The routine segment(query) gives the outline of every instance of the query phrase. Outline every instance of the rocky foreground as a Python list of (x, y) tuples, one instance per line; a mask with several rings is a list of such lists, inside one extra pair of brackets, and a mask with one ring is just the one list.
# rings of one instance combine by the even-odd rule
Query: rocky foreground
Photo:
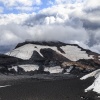
[(72, 77), (70, 78), (57, 80), (45, 79), (47, 80), (41, 79), (42, 80), (38, 79), (30, 78), (25, 79), (25, 78), (21, 80), (11, 81), (10, 80), (8, 86), (6, 83), (5, 87), (0, 87), (0, 100), (100, 100), (99, 95), (98, 95), (95, 93), (91, 91), (87, 93), (84, 92), (84, 89), (88, 87), (92, 83), (94, 79), (92, 78), (91, 78), (87, 80), (82, 81), (78, 78)]

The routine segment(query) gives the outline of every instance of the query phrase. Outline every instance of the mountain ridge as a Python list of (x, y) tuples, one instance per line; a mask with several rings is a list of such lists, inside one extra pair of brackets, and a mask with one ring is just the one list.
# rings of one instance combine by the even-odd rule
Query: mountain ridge
[(99, 60), (100, 54), (93, 52), (87, 49), (85, 49), (76, 44), (68, 44), (57, 41), (26, 41), (22, 43), (20, 43), (11, 51), (5, 54), (11, 56), (16, 57), (23, 60), (23, 62), (18, 64), (36, 64), (43, 67), (39, 68), (43, 70), (43, 68), (48, 67), (54, 67), (59, 66), (65, 70), (65, 71), (71, 66), (73, 66), (73, 69), (80, 71), (81, 74), (81, 71), (85, 72), (89, 72), (99, 68), (100, 62)]

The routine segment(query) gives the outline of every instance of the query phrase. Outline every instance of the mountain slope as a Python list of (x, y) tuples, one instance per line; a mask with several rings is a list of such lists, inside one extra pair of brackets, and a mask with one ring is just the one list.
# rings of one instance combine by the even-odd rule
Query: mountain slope
[(34, 51), (37, 51), (43, 58), (43, 54), (41, 54), (40, 50), (43, 49), (53, 49), (51, 50), (55, 51), (65, 57), (72, 61), (76, 61), (80, 59), (95, 59), (93, 58), (94, 54), (90, 51), (88, 54), (86, 50), (82, 48), (77, 45), (67, 44), (64, 43), (64, 44), (60, 42), (54, 42), (54, 45), (53, 42), (26, 42), (24, 43), (21, 44), (21, 43), (17, 45), (15, 49), (10, 52), (7, 53), (7, 55), (13, 56), (23, 59), (27, 59), (31, 58), (32, 55)]
[(0, 66), (6, 66), (13, 65), (18, 63), (23, 62), (23, 60), (19, 58), (15, 57), (2, 54), (0, 54)]
[(37, 62), (38, 65), (39, 63), (39, 66), (45, 66), (49, 67), (60, 66), (65, 70), (71, 66), (74, 66), (72, 67), (81, 71), (91, 71), (99, 68), (100, 62), (100, 54), (93, 52), (89, 50), (84, 49), (81, 47), (75, 44), (66, 44), (61, 42), (57, 42), (47, 41), (49, 42), (43, 41), (25, 41), (27, 42), (19, 43), (15, 48), (15, 49), (5, 54), (7, 55), (19, 58), (20, 59), (22, 59), (28, 63), (31, 61), (32, 64), (33, 62), (33, 64)]

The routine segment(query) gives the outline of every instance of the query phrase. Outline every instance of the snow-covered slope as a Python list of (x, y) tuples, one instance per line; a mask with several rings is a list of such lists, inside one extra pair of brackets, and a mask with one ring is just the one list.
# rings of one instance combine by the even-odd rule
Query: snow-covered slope
[(80, 59), (93, 59), (93, 57), (91, 54), (90, 56), (85, 52), (87, 51), (82, 51), (80, 47), (79, 49), (78, 46), (71, 45), (61, 46), (60, 49), (61, 49), (65, 52), (63, 53), (59, 50), (58, 49), (56, 46), (47, 46), (32, 44), (26, 44), (13, 50), (5, 54), (7, 55), (16, 57), (26, 60), (30, 59), (34, 51), (37, 51), (43, 58), (43, 56), (40, 52), (40, 50), (45, 48), (49, 48), (53, 50), (67, 58), (72, 61), (76, 61)]
[(67, 45), (66, 46), (62, 46), (61, 48), (65, 53), (65, 57), (66, 57), (73, 61), (76, 61), (80, 59), (92, 59), (93, 58), (91, 54), (91, 56), (87, 56), (89, 55), (85, 52), (87, 51), (82, 51), (81, 48), (76, 47), (78, 46)]
[(100, 94), (100, 69), (99, 69), (95, 71), (94, 71), (91, 73), (86, 75), (79, 79), (84, 80), (90, 77), (95, 77), (95, 79), (92, 85), (90, 85), (86, 90), (85, 88), (85, 92), (87, 92), (91, 90)]

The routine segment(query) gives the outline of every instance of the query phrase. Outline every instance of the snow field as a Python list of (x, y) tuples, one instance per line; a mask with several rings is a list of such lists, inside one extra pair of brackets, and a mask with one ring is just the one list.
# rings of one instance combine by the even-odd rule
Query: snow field
[(57, 50), (57, 47), (52, 47), (54, 46), (50, 47), (52, 46), (44, 46), (31, 44), (27, 44), (23, 46), (22, 46), (11, 51), (5, 54), (12, 56), (20, 58), (26, 60), (30, 59), (32, 55), (35, 50), (43, 57), (44, 56), (40, 53), (40, 49), (49, 48), (57, 52), (67, 58), (71, 60), (72, 61), (76, 61), (80, 59), (93, 59), (92, 54), (91, 56), (87, 56), (89, 55), (84, 51), (80, 51), (82, 50), (76, 46), (72, 46), (68, 45), (66, 46), (62, 46), (61, 48), (65, 53), (66, 54), (59, 52), (61, 51)]

